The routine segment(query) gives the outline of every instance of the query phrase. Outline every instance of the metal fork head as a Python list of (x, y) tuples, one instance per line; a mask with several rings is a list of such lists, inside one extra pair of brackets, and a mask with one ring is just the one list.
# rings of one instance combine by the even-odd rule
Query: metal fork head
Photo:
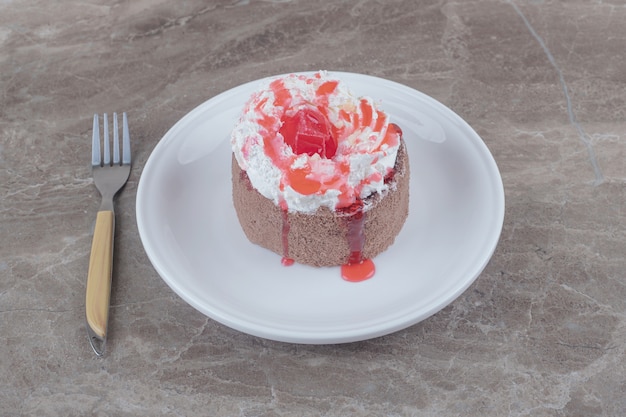
[(122, 155), (120, 160), (119, 131), (117, 113), (113, 113), (113, 157), (111, 161), (108, 115), (105, 113), (103, 116), (103, 140), (101, 145), (100, 137), (99, 118), (98, 114), (94, 114), (93, 123), (92, 150), (92, 166), (95, 167), (100, 166), (100, 167), (116, 165), (130, 165), (131, 159), (130, 138), (128, 124), (127, 115), (124, 111), (122, 115)]
[(113, 198), (126, 182), (129, 176), (131, 164), (130, 138), (127, 117), (126, 113), (123, 112), (121, 156), (120, 150), (117, 114), (113, 112), (113, 152), (111, 152), (109, 132), (109, 125), (107, 113), (103, 115), (103, 141), (100, 137), (99, 118), (97, 114), (94, 115), (93, 125), (92, 148), (92, 169), (95, 184), (102, 197), (102, 202), (99, 210), (108, 210), (113, 211)]

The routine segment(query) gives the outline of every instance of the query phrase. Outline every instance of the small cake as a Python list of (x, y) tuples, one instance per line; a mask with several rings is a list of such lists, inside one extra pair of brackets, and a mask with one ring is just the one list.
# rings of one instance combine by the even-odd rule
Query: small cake
[(232, 132), (231, 141), (233, 150), (232, 165), (233, 200), (241, 227), (249, 240), (280, 255), (285, 266), (296, 262), (319, 267), (340, 265), (344, 279), (358, 281), (372, 277), (375, 268), (371, 259), (388, 248), (402, 228), (408, 214), (409, 190), (409, 161), (401, 131), (369, 97), (354, 97), (342, 82), (322, 71), (311, 75), (293, 74), (268, 80), (250, 98)]

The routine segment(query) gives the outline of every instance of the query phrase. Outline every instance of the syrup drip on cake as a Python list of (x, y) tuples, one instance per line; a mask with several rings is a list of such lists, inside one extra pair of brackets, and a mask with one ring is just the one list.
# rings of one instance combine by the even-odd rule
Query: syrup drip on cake
[(341, 277), (347, 281), (354, 282), (359, 282), (372, 277), (375, 272), (375, 266), (372, 260), (363, 258), (363, 250), (365, 243), (365, 232), (364, 234), (366, 214), (363, 210), (363, 204), (362, 200), (358, 200), (357, 202), (341, 211), (348, 215), (345, 218), (347, 233), (348, 246), (350, 251), (348, 262), (341, 266)]
[[(351, 282), (359, 282), (371, 278), (375, 272), (375, 265), (372, 259), (363, 259), (363, 250), (365, 243), (365, 232), (364, 234), (366, 214), (363, 210), (363, 203), (359, 199), (358, 202), (346, 208), (339, 210), (347, 214), (345, 218), (345, 226), (347, 229), (347, 241), (350, 253), (347, 263), (341, 266), (341, 275), (344, 280)], [(289, 257), (289, 248), (288, 239), (290, 227), (287, 209), (281, 206), (282, 220), (282, 234), (283, 256), (281, 260), (282, 265), (286, 266), (290, 266), (294, 264), (294, 260)]]
[(290, 266), (294, 264), (294, 260), (289, 257), (289, 246), (288, 239), (290, 228), (290, 224), (288, 218), (288, 214), (286, 202), (282, 201), (280, 205), (282, 217), (282, 228), (281, 232), (282, 234), (283, 256), (281, 262), (283, 266)]

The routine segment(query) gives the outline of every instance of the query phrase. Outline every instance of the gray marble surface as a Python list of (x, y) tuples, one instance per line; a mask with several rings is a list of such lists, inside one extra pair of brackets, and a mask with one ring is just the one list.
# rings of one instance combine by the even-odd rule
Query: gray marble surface
[[(0, 6), (0, 400), (1, 416), (592, 416), (626, 416), (626, 174), (626, 3), (622, 0), (326, 1), (188, 0), (86, 1), (2, 0)], [(420, 323), (387, 336), (349, 344), (313, 346), (275, 342), (240, 333), (203, 316), (175, 295), (153, 269), (141, 245), (135, 219), (135, 199), (141, 170), (157, 142), (174, 123), (200, 103), (243, 82), (278, 73), (321, 69), (359, 72), (398, 81), (436, 98), (464, 118), (482, 137), (499, 165), (506, 193), (506, 215), (500, 243), (489, 265), (472, 286), (449, 306)], [(104, 358), (95, 357), (87, 343), (84, 322), (85, 283), (92, 229), (99, 201), (88, 164), (92, 114), (128, 110), (134, 151), (134, 170), (117, 204), (116, 258), (108, 351)]]

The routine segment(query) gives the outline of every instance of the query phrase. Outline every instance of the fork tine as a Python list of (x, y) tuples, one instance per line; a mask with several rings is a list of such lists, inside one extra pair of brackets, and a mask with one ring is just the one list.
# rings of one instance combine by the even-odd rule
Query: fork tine
[(128, 123), (126, 111), (123, 114), (123, 155), (122, 159), (123, 164), (127, 165), (131, 163), (131, 154), (130, 139)]
[(100, 145), (99, 122), (98, 118), (98, 114), (94, 114), (93, 122), (92, 145), (92, 166), (101, 166)]
[(111, 162), (110, 153), (109, 130), (108, 116), (106, 112), (103, 116), (104, 134), (103, 143), (103, 164), (108, 166)]
[(118, 124), (117, 113), (114, 112), (113, 115), (113, 165), (119, 165), (120, 161), (119, 139)]

